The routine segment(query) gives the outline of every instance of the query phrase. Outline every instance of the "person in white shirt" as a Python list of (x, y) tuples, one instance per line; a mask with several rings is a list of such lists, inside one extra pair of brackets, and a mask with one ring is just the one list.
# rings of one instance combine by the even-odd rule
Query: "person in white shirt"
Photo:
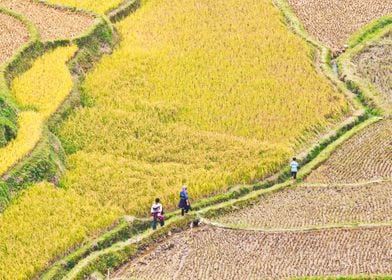
[(299, 165), (298, 162), (297, 162), (295, 157), (294, 157), (290, 164), (291, 170), (291, 177), (292, 175), (293, 179), (296, 179), (298, 170), (299, 169)]
[(158, 221), (162, 227), (164, 224), (164, 213), (163, 208), (160, 202), (160, 198), (156, 198), (154, 203), (151, 208), (151, 215), (153, 218), (152, 225), (152, 229), (155, 230), (156, 230), (157, 225)]

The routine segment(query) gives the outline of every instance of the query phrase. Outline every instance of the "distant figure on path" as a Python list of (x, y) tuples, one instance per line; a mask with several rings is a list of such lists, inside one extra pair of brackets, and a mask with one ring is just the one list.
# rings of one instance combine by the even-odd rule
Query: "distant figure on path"
[(293, 179), (296, 179), (298, 170), (299, 168), (299, 166), (298, 161), (297, 163), (295, 156), (290, 164), (291, 170), (291, 177), (292, 175)]
[(181, 208), (181, 214), (183, 217), (186, 212), (187, 214), (190, 209), (191, 211), (191, 206), (190, 204), (188, 195), (187, 190), (187, 186), (184, 185), (182, 188), (182, 190), (180, 193), (180, 197), (179, 208)]
[(160, 202), (160, 198), (156, 198), (154, 203), (151, 208), (151, 214), (153, 218), (152, 225), (152, 229), (155, 230), (156, 230), (157, 224), (159, 222), (161, 226), (164, 226), (164, 213), (163, 208)]

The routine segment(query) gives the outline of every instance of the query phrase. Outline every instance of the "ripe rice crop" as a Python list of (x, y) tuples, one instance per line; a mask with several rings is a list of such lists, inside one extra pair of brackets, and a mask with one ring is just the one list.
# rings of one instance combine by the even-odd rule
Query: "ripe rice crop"
[(234, 211), (217, 218), (218, 222), (235, 226), (267, 229), (284, 228), (315, 227), (334, 224), (377, 223), (386, 223), (391, 221), (392, 217), (392, 181), (387, 182), (347, 186), (300, 186), (265, 195), (252, 205), (243, 209)]
[(391, 254), (392, 232), (392, 227), (385, 227), (354, 229), (338, 229), (304, 232), (267, 233), (224, 229), (220, 228), (203, 227), (195, 230), (190, 230), (177, 234), (152, 248), (144, 255), (132, 261), (125, 271), (116, 275), (122, 279), (279, 279), (292, 277), (345, 275), (368, 274), (392, 274)]
[(43, 119), (41, 115), (35, 112), (22, 112), (19, 116), (18, 122), (19, 126), (17, 137), (9, 143), (4, 147), (0, 149), (0, 174), (2, 174), (15, 164), (20, 160), (24, 158), (35, 146), (38, 142), (41, 136), (42, 132)]
[[(7, 228), (0, 232), (0, 246), (15, 249), (6, 251), (0, 258), (1, 275), (10, 276), (18, 269), (17, 278), (29, 278), (32, 272), (42, 269), (55, 256), (82, 240), (87, 234), (105, 226), (123, 214), (146, 215), (154, 197), (160, 196), (167, 211), (177, 205), (179, 188), (184, 182), (189, 184), (192, 200), (226, 190), (229, 186), (241, 182), (248, 182), (270, 174), (277, 170), (288, 157), (318, 133), (335, 124), (349, 111), (348, 104), (313, 67), (310, 49), (306, 43), (290, 32), (284, 24), (280, 12), (268, 1), (215, 1), (177, 0), (173, 1), (148, 1), (140, 10), (117, 25), (122, 41), (114, 53), (104, 58), (83, 84), (87, 106), (79, 109), (58, 129), (58, 133), (69, 155), (69, 170), (62, 179), (62, 196), (77, 196), (76, 202), (64, 205), (57, 211), (58, 200), (48, 195), (46, 200), (27, 191), (19, 198), (30, 203), (10, 204), (7, 214), (20, 207), (19, 219), (32, 222), (21, 228), (19, 220), (7, 219)], [(42, 201), (42, 211), (32, 216), (26, 211)], [(84, 234), (75, 239), (69, 228), (85, 229)], [(70, 218), (62, 219), (65, 209), (73, 214)], [(87, 225), (101, 216), (105, 222)], [(33, 231), (28, 228), (35, 222), (38, 226)], [(91, 202), (95, 207), (84, 210)], [(12, 234), (12, 226), (19, 234)], [(28, 256), (17, 252), (28, 252)]]
[(353, 59), (353, 63), (355, 64), (356, 72), (361, 76), (373, 84), (389, 106), (392, 106), (392, 31), (378, 42), (374, 43), (367, 47), (362, 51)]
[(0, 0), (0, 5), (15, 12), (23, 15), (27, 18), (32, 21), (37, 28), (39, 32), (41, 39), (45, 41), (50, 41), (58, 39), (67, 39), (74, 38), (80, 35), (93, 25), (94, 21), (94, 18), (83, 14), (54, 8), (43, 4), (28, 0), (20, 0), (16, 1), (12, 0)]
[(64, 181), (67, 185), (78, 190), (85, 195), (97, 197), (104, 203), (111, 201), (124, 209), (126, 213), (145, 215), (151, 201), (156, 196), (163, 198), (166, 206), (172, 208), (177, 204), (178, 189), (184, 181), (191, 186), (192, 199), (195, 199), (225, 190), (230, 185), (254, 180), (273, 173), (299, 146), (336, 121), (349, 109), (343, 96), (333, 91), (332, 87), (314, 70), (310, 56), (311, 50), (302, 40), (290, 32), (283, 23), (280, 13), (269, 1), (177, 1), (149, 1), (138, 11), (117, 25), (122, 41), (118, 49), (111, 55), (106, 57), (86, 79), (84, 90), (90, 97), (93, 107), (81, 109), (64, 124), (59, 133), (67, 151), (74, 154), (70, 157), (70, 170)]
[(45, 54), (34, 62), (33, 67), (12, 81), (12, 92), (21, 106), (35, 109), (46, 119), (50, 117), (55, 112), (72, 90), (73, 84), (72, 78), (66, 63), (70, 60), (78, 48), (74, 45), (69, 47), (61, 47)]
[(0, 13), (0, 38), (1, 36), (0, 45), (0, 65), (7, 61), (14, 54), (16, 50), (29, 40), (29, 34), (26, 26), (21, 22), (15, 18), (6, 14)]
[(50, 260), (56, 257), (72, 246), (83, 241), (89, 232), (104, 228), (110, 225), (115, 215), (114, 211), (100, 206), (92, 199), (78, 195), (75, 191), (55, 188), (52, 184), (42, 183), (24, 191), (20, 197), (13, 203), (12, 207), (7, 208), (4, 213), (0, 214), (0, 279), (32, 279), (35, 274), (48, 264)]
[(391, 146), (392, 124), (392, 120), (384, 120), (372, 125), (357, 135), (350, 139), (334, 152), (328, 160), (309, 175), (304, 181), (314, 183), (341, 183), (364, 182), (372, 180), (378, 180), (386, 178), (392, 178), (392, 150)]
[(100, 0), (101, 1), (93, 0), (48, 0), (47, 2), (54, 4), (60, 4), (72, 7), (75, 7), (91, 11), (93, 11), (99, 14), (104, 14), (109, 11), (117, 7), (122, 4), (125, 0), (104, 0), (106, 1)]
[(392, 1), (388, 0), (313, 0), (288, 0), (293, 9), (309, 33), (335, 51), (341, 49), (352, 34), (373, 20), (392, 12)]

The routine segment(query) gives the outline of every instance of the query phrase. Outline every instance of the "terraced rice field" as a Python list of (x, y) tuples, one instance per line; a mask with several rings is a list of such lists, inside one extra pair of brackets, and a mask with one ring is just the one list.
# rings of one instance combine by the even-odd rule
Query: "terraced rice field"
[(325, 44), (333, 50), (340, 50), (352, 34), (373, 20), (392, 12), (392, 1), (388, 0), (300, 0), (288, 0), (288, 1), (308, 32), (317, 39)]
[(309, 175), (305, 180), (307, 183), (326, 183), (330, 184), (337, 183), (347, 183), (364, 182), (372, 180), (381, 180), (387, 178), (392, 178), (392, 120), (384, 120), (372, 125), (361, 132), (357, 135), (350, 139), (334, 152), (328, 160)]
[(367, 47), (358, 55), (353, 60), (356, 71), (359, 75), (367, 80), (374, 85), (387, 104), (392, 108), (392, 31), (379, 41)]
[(0, 6), (2, 6), (26, 17), (35, 25), (39, 32), (40, 36), (43, 41), (50, 41), (60, 39), (65, 39), (74, 38), (81, 35), (91, 27), (94, 22), (94, 18), (85, 14), (73, 12), (67, 10), (54, 8), (31, 0), (20, 0), (16, 1), (12, 0), (0, 0)]
[(266, 229), (283, 228), (281, 229), (308, 227), (318, 227), (327, 225), (348, 223), (353, 224), (360, 223), (364, 224), (379, 223), (386, 223), (391, 222), (392, 212), (392, 181), (387, 182), (358, 185), (334, 186), (300, 186), (264, 195), (252, 205), (243, 209), (233, 209), (234, 211), (217, 218), (217, 222), (237, 227), (244, 227)]
[(369, 274), (392, 274), (392, 227), (311, 231), (307, 232), (283, 233), (269, 233), (233, 230), (210, 227), (202, 227), (197, 229), (183, 232), (155, 246), (146, 254), (134, 260), (128, 267), (124, 267), (116, 276), (121, 279), (277, 279), (290, 277)]
[(0, 39), (1, 37), (0, 44), (0, 65), (7, 61), (15, 52), (19, 48), (25, 43), (29, 40), (29, 35), (27, 27), (20, 21), (13, 17), (6, 14), (0, 12)]

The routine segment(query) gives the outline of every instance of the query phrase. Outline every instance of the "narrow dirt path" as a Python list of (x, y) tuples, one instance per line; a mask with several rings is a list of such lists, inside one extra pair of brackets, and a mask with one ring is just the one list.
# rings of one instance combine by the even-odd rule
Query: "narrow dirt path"
[(0, 0), (0, 5), (19, 14), (23, 15), (33, 22), (33, 23), (37, 28), (40, 34), (41, 40), (46, 41), (51, 41), (61, 39), (70, 39), (81, 35), (91, 27), (95, 20), (92, 16), (77, 12), (73, 12), (68, 10), (51, 7), (44, 4), (26, 0), (20, 0), (16, 1), (12, 0)]
[(29, 38), (29, 33), (27, 28), (22, 22), (15, 18), (0, 11), (0, 65), (4, 63), (10, 59), (17, 49), (19, 49), (24, 44), (28, 42)]

